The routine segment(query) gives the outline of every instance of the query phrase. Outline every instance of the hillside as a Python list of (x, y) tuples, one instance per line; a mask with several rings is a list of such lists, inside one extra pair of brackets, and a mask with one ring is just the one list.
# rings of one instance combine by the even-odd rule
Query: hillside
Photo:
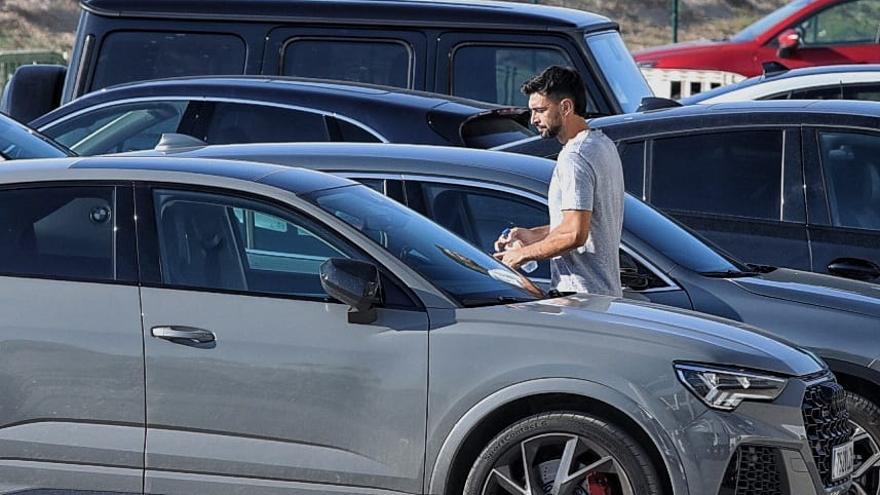
[[(67, 53), (70, 49), (78, 17), (77, 0), (0, 0), (0, 50), (23, 49), (47, 49)], [(632, 50), (671, 42), (670, 13), (670, 0), (540, 0), (541, 3), (581, 9), (603, 14), (619, 22), (628, 45)], [(680, 26), (679, 39), (683, 41), (705, 38), (717, 38), (731, 35), (775, 8), (783, 4), (785, 0), (682, 0), (680, 6)]]

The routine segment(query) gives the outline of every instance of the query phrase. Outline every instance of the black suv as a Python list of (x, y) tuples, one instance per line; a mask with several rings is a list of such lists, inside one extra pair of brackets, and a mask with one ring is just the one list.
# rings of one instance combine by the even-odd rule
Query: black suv
[(336, 0), (182, 0), (81, 0), (82, 14), (69, 66), (28, 66), (19, 70), (8, 87), (2, 110), (26, 122), (82, 94), (109, 86), (132, 81), (194, 75), (281, 75), (355, 81), (436, 92), (507, 105), (525, 105), (519, 90), (521, 83), (550, 64), (572, 65), (584, 76), (593, 113), (613, 114), (635, 110), (643, 97), (652, 94), (619, 35), (618, 25), (603, 17), (578, 10), (505, 2), (458, 3), (446, 1)]
[[(591, 120), (590, 127), (602, 130), (618, 143), (628, 191), (666, 212), (736, 256), (748, 262), (827, 273), (880, 283), (880, 103), (851, 101), (788, 101), (757, 101), (680, 107)], [(554, 140), (530, 138), (495, 149), (555, 158), (560, 145)]]

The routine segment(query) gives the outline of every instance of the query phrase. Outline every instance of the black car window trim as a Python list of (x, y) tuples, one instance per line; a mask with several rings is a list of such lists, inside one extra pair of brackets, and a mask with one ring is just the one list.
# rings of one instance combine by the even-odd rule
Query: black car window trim
[[(547, 198), (533, 192), (492, 182), (475, 179), (465, 179), (441, 177), (428, 175), (408, 174), (403, 174), (402, 179), (406, 182), (426, 182), (461, 186), (510, 194), (514, 195), (523, 200), (537, 203), (543, 207), (547, 208)], [(641, 293), (673, 291), (682, 290), (665, 272), (649, 261), (634, 249), (629, 246), (622, 240), (620, 245), (621, 249), (645, 266), (647, 270), (664, 282), (669, 287), (660, 287), (637, 292)], [(528, 277), (535, 282), (549, 284), (551, 280)]]
[(318, 109), (281, 103), (249, 100), (240, 98), (234, 98), (192, 95), (192, 96), (175, 95), (167, 97), (135, 97), (105, 102), (77, 110), (40, 127), (39, 132), (50, 129), (66, 121), (88, 113), (109, 107), (131, 103), (183, 101), (206, 103), (216, 102), (240, 104), (256, 106), (264, 106), (305, 112), (320, 115), (325, 118), (329, 117), (345, 121), (360, 128), (375, 137), (383, 143), (391, 142), (373, 128), (352, 118), (332, 112), (324, 111)]
[[(116, 261), (114, 268), (114, 280), (97, 278), (49, 275), (12, 273), (0, 272), (0, 277), (6, 277), (28, 279), (61, 281), (126, 286), (139, 286), (138, 273), (135, 266), (120, 269), (122, 256), (129, 256), (128, 264), (136, 265), (137, 261), (136, 239), (133, 235), (136, 229), (133, 212), (132, 185), (131, 181), (117, 180), (48, 180), (7, 184), (0, 184), (0, 192), (12, 190), (35, 189), (88, 187), (96, 188), (100, 187), (115, 188), (115, 209), (113, 214), (116, 219), (128, 219), (127, 225), (119, 230), (129, 233), (126, 239), (114, 238), (114, 257)], [(120, 249), (127, 250), (128, 254), (120, 253)]]
[(368, 43), (368, 42), (397, 44), (403, 46), (407, 51), (407, 89), (414, 89), (414, 80), (415, 52), (411, 44), (405, 40), (385, 37), (355, 36), (347, 37), (331, 36), (309, 35), (302, 35), (289, 38), (282, 44), (281, 50), (279, 50), (279, 61), (278, 65), (280, 74), (284, 74), (284, 62), (288, 46), (298, 41), (342, 41)]
[(425, 307), (415, 293), (392, 272), (358, 246), (346, 239), (344, 234), (304, 211), (293, 206), (269, 197), (226, 188), (174, 182), (149, 181), (135, 183), (135, 212), (138, 219), (137, 230), (138, 252), (143, 254), (139, 259), (142, 286), (151, 288), (234, 295), (314, 302), (330, 302), (343, 304), (329, 297), (311, 297), (300, 295), (260, 292), (249, 290), (238, 290), (185, 286), (164, 283), (162, 277), (157, 224), (154, 211), (154, 191), (159, 190), (209, 194), (252, 202), (292, 213), (313, 224), (335, 237), (335, 241), (343, 245), (347, 251), (356, 254), (360, 260), (374, 264), (383, 276), (392, 282), (410, 301), (410, 305), (401, 305), (381, 304), (381, 308), (412, 311), (424, 311)]

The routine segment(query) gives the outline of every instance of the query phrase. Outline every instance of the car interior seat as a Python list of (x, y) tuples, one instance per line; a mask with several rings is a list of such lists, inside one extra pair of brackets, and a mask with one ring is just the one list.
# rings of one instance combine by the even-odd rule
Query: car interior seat
[(247, 284), (242, 257), (243, 251), (239, 245), (228, 215), (226, 207), (212, 204), (183, 201), (173, 201), (163, 206), (161, 217), (162, 265), (166, 282), (175, 285), (203, 287), (231, 290), (247, 290)]

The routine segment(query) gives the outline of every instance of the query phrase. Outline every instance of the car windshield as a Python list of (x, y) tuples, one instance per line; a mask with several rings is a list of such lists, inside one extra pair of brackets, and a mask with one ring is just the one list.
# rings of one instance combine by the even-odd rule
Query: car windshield
[(815, 0), (794, 0), (793, 2), (781, 7), (773, 12), (755, 22), (730, 38), (733, 42), (743, 42), (753, 40), (770, 28), (796, 12)]
[(363, 233), (391, 254), (419, 273), (463, 306), (480, 306), (512, 302), (532, 301), (544, 296), (527, 278), (517, 272), (509, 269), (491, 256), (417, 213), (365, 186), (353, 185), (311, 193), (305, 198)]
[(655, 209), (632, 196), (627, 195), (625, 206), (624, 223), (624, 230), (640, 239), (677, 264), (696, 272), (708, 274), (721, 274), (752, 273), (748, 267), (713, 247), (707, 242)]
[(631, 56), (618, 32), (611, 31), (603, 33), (586, 35), (585, 40), (597, 62), (597, 66), (602, 67), (606, 82), (611, 88), (624, 113), (635, 112), (644, 97), (653, 96), (653, 92)]
[(50, 158), (72, 156), (71, 152), (29, 128), (7, 118), (1, 118), (0, 123), (0, 155), (6, 160), (37, 158)]

